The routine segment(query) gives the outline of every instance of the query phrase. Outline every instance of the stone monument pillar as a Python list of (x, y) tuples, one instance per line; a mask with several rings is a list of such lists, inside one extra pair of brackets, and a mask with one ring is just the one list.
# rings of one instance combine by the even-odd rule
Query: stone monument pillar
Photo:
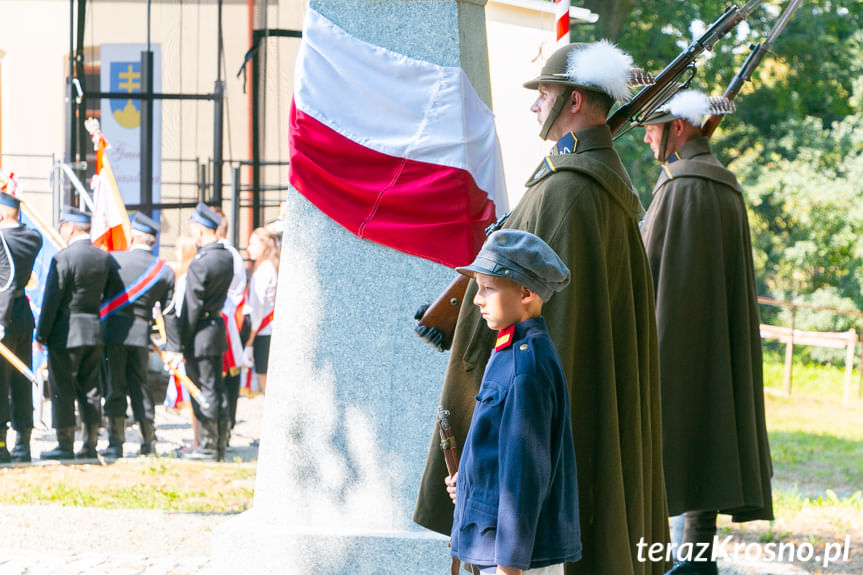
[[(449, 569), (447, 538), (419, 528), (410, 520), (435, 418), (448, 355), (434, 351), (413, 334), (413, 313), (419, 304), (433, 300), (455, 276), (452, 269), (355, 237), (292, 189), (288, 195), (288, 213), (285, 226), (254, 507), (214, 529), (213, 563), (219, 573), (331, 575), (441, 574)], [(406, 55), (446, 66), (463, 66), (478, 94), (490, 104), (484, 8), (485, 0), (311, 0), (313, 8), (356, 37)]]

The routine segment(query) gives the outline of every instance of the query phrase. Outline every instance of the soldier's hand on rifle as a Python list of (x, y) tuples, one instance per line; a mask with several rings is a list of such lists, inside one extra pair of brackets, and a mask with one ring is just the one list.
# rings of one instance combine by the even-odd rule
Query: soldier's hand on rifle
[(423, 316), (430, 306), (430, 304), (426, 303), (427, 304), (422, 304), (417, 310), (414, 315), (414, 319), (418, 321), (422, 319)]
[(457, 472), (451, 476), (447, 476), (444, 481), (447, 487), (447, 491), (450, 497), (454, 504), (456, 503), (456, 485), (458, 472)]
[(429, 326), (419, 326), (419, 325), (414, 328), (416, 334), (424, 341), (440, 352), (446, 351), (446, 349), (443, 344), (444, 336), (437, 328)]

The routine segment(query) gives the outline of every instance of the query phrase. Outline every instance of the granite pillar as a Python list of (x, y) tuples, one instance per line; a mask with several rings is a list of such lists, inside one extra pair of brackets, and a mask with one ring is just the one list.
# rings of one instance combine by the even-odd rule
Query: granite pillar
[[(413, 334), (415, 307), (436, 297), (455, 275), (451, 269), (356, 237), (318, 210), (298, 192), (290, 190), (284, 235), (254, 507), (214, 529), (214, 564), (218, 572), (345, 575), (436, 574), (447, 572), (449, 565), (447, 538), (416, 527), (410, 520), (433, 424), (448, 356), (434, 351)], [(419, 59), (447, 66), (463, 66), (480, 97), (490, 102), (483, 1), (429, 0), (312, 0), (311, 6), (348, 32), (364, 40)]]

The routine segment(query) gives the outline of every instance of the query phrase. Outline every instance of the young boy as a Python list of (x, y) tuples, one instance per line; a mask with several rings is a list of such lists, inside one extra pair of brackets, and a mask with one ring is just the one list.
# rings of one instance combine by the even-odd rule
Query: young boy
[(536, 235), (516, 230), (501, 230), (491, 234), (472, 264), (456, 270), (475, 279), (478, 287), (474, 300), (491, 330), (500, 330), (495, 348), (486, 367), (461, 459), (460, 471), (445, 481), (455, 507), (451, 541), (451, 555), (478, 568), (481, 574), (563, 574), (563, 563), (578, 561), (581, 556), (576, 470), (567, 387), (563, 370), (541, 314), (542, 303), (569, 284), (569, 270), (552, 249)]

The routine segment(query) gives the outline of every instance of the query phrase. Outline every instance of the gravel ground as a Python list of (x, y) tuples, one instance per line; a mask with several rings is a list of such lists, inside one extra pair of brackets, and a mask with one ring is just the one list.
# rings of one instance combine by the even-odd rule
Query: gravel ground
[[(147, 510), (113, 510), (79, 507), (46, 506), (0, 506), (0, 575), (131, 575), (135, 574), (168, 575), (212, 574), (216, 572), (209, 559), (212, 529), (232, 516), (227, 514), (181, 513)], [(228, 455), (231, 460), (253, 461), (257, 459), (259, 433), (264, 401), (263, 396), (239, 399), (238, 422), (233, 433)], [(168, 455), (191, 442), (192, 430), (187, 412), (170, 410), (157, 406), (156, 420), (157, 452)], [(57, 445), (53, 430), (36, 428), (33, 433), (31, 448), (34, 458), (32, 465), (61, 465), (57, 462), (38, 460), (38, 454)], [(125, 457), (137, 455), (140, 436), (136, 426), (126, 428)], [(100, 434), (99, 449), (108, 446), (104, 428)], [(9, 431), (9, 442), (14, 442), (14, 432)], [(75, 446), (80, 446), (80, 433)]]

